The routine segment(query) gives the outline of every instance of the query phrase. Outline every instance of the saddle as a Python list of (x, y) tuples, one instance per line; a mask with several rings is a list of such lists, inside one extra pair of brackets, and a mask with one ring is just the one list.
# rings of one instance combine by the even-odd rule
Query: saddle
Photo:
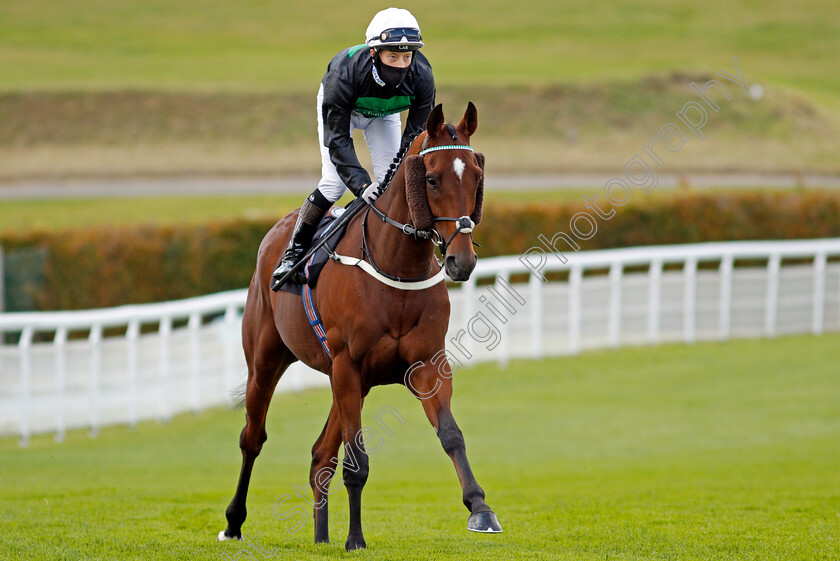
[[(348, 222), (339, 225), (337, 230), (332, 235), (328, 242), (312, 255), (304, 267), (304, 271), (307, 277), (307, 286), (311, 289), (315, 287), (321, 272), (329, 257), (345, 234)], [(345, 208), (332, 208), (320, 222), (313, 239), (312, 246), (318, 243), (327, 233), (332, 231), (336, 221), (346, 210)], [(287, 281), (280, 286), (279, 290), (302, 296), (303, 285)]]

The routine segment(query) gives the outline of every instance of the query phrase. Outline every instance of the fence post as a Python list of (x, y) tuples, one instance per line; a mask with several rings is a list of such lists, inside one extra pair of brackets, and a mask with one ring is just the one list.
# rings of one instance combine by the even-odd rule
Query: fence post
[(531, 321), (532, 357), (539, 359), (543, 358), (544, 349), (543, 326), (544, 326), (543, 315), (543, 283), (538, 276), (531, 274), (529, 277), (529, 286), (531, 302)]
[(615, 262), (611, 265), (609, 276), (610, 283), (609, 336), (610, 346), (614, 349), (618, 348), (620, 344), (621, 324), (622, 298), (622, 290), (623, 264), (620, 262)]
[(138, 319), (131, 319), (128, 324), (126, 335), (128, 346), (128, 376), (129, 380), (128, 389), (128, 424), (131, 429), (135, 428), (137, 423), (138, 393), (138, 342), (140, 326)]
[(31, 386), (31, 371), (33, 330), (31, 327), (27, 327), (22, 330), (18, 346), (20, 351), (21, 369), (21, 376), (20, 380), (21, 386), (20, 421), (20, 446), (25, 447), (29, 445), (31, 432), (30, 419), (32, 405)]
[[(500, 346), (498, 364), (500, 368), (505, 368), (509, 365), (510, 357), (509, 326), (509, 320), (505, 317), (503, 312), (500, 318), (490, 308), (491, 303), (487, 301), (487, 296), (481, 296), (479, 300), (486, 305), (491, 312), (499, 321)], [(499, 282), (501, 280), (509, 285), (510, 283), (510, 275), (508, 270), (500, 270), (494, 282), (494, 290), (498, 290)]]
[(581, 349), (581, 309), (582, 277), (583, 271), (581, 265), (572, 265), (569, 278), (569, 348), (571, 354), (579, 354)]
[(824, 252), (818, 252), (814, 261), (814, 293), (812, 323), (812, 334), (819, 335), (823, 333), (826, 276), (827, 254)]
[(651, 263), (649, 271), (649, 286), (648, 309), (648, 340), (649, 344), (656, 344), (659, 342), (660, 320), (660, 304), (661, 282), (663, 267), (663, 262), (658, 259), (654, 259)]
[[(0, 313), (3, 313), (5, 310), (5, 296), (4, 273), (4, 255), (3, 248), (4, 247), (0, 246)], [(4, 333), (0, 330), (0, 344), (4, 343), (3, 342)]]
[(696, 258), (691, 257), (686, 260), (684, 267), (684, 303), (683, 317), (684, 321), (683, 328), (683, 335), (684, 343), (691, 344), (695, 342), (696, 314), (696, 284), (697, 262)]
[(224, 318), (224, 338), (225, 364), (224, 368), (225, 372), (225, 383), (226, 401), (229, 407), (233, 406), (234, 400), (233, 392), (235, 383), (235, 364), (236, 338), (234, 334), (236, 326), (236, 319), (237, 309), (235, 305), (231, 304), (227, 306)]
[(774, 337), (776, 333), (776, 323), (778, 303), (779, 283), (781, 256), (777, 253), (771, 255), (768, 264), (768, 283), (766, 303), (765, 321), (764, 332), (766, 337)]
[(66, 430), (65, 416), (66, 412), (66, 345), (68, 333), (66, 327), (59, 327), (56, 332), (54, 343), (56, 363), (55, 362), (56, 374), (56, 427), (55, 442), (63, 442), (65, 438)]
[(729, 340), (731, 328), (732, 285), (734, 259), (731, 255), (727, 255), (722, 258), (720, 269), (720, 298), (719, 321), (719, 340), (724, 341)]
[(159, 401), (160, 409), (160, 418), (165, 422), (171, 421), (171, 400), (170, 396), (171, 386), (170, 382), (172, 366), (171, 363), (170, 341), (172, 332), (172, 318), (169, 316), (165, 316), (160, 319), (159, 333), (161, 344), (160, 366), (161, 372)]
[[(464, 316), (462, 324), (462, 329), (467, 329), (475, 313), (475, 309), (474, 305), (476, 286), (476, 275), (471, 275), (469, 279), (462, 283), (462, 287), (464, 302)], [(471, 337), (463, 337), (462, 342), (463, 348), (468, 352), (467, 357), (474, 357), (474, 348)]]
[(199, 413), (201, 409), (200, 360), (200, 339), (201, 315), (197, 312), (192, 312), (189, 317), (188, 327), (190, 335), (190, 365), (192, 385), (192, 408), (194, 413)]
[(98, 435), (99, 425), (99, 409), (100, 405), (99, 384), (101, 373), (101, 350), (103, 331), (101, 325), (96, 324), (91, 327), (89, 336), (89, 340), (91, 347), (91, 376), (90, 399), (91, 425), (90, 435), (94, 437)]

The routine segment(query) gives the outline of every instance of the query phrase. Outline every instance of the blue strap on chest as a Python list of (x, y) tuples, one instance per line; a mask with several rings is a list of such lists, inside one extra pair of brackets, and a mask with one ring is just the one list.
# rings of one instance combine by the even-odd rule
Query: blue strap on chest
[[(327, 344), (325, 329), (315, 307), (312, 295), (312, 290), (308, 284), (304, 284), (301, 292), (304, 308), (307, 318), (324, 350), (328, 358), (332, 361), (331, 353)], [(312, 262), (315, 256), (313, 255), (305, 267), (305, 272), (308, 277), (309, 271), (309, 266)]]

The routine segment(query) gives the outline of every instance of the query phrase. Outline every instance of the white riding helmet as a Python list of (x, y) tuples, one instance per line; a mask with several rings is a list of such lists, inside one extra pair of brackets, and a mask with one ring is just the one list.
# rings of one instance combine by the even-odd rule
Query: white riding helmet
[(408, 10), (390, 7), (377, 13), (371, 21), (365, 33), (367, 45), (377, 50), (386, 49), (398, 51), (414, 51), (424, 46), (417, 21)]

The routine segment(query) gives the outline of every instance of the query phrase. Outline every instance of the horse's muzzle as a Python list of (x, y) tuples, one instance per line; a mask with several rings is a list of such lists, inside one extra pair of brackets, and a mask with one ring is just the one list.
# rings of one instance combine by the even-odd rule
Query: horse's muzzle
[(446, 272), (450, 279), (457, 281), (464, 281), (468, 280), (476, 265), (476, 255), (473, 253), (466, 255), (447, 255), (445, 259), (445, 266)]

